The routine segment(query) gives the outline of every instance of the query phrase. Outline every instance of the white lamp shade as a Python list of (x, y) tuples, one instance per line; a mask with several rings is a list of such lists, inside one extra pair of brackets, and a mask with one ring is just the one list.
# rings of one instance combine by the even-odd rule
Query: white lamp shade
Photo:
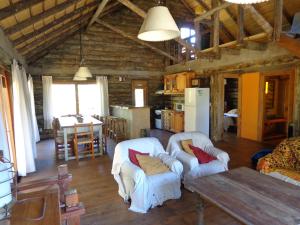
[(231, 3), (240, 4), (253, 4), (265, 2), (270, 0), (224, 0)]
[(74, 80), (86, 80), (87, 78), (91, 78), (92, 76), (92, 75), (89, 69), (87, 68), (89, 67), (81, 66), (80, 67), (76, 73), (73, 79)]
[(157, 6), (150, 8), (144, 21), (140, 29), (138, 36), (139, 39), (146, 41), (150, 41), (154, 42), (170, 40), (176, 38), (180, 36), (180, 32), (172, 16), (167, 7), (163, 6)]

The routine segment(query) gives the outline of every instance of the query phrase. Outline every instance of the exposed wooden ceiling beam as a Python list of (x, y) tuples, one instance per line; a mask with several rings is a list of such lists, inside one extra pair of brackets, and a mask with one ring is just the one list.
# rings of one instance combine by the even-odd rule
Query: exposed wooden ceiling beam
[(282, 34), (279, 41), (277, 42), (276, 43), (281, 47), (286, 49), (294, 55), (300, 58), (300, 41), (299, 39), (295, 39), (288, 36), (284, 34)]
[(274, 10), (274, 25), (273, 40), (275, 41), (279, 41), (282, 31), (283, 13), (283, 0), (275, 0), (274, 5), (275, 5)]
[(105, 7), (109, 1), (110, 0), (102, 0), (102, 1), (99, 5), (95, 13), (91, 19), (87, 27), (87, 29), (91, 26), (103, 11)]
[(6, 29), (4, 31), (6, 35), (10, 35), (20, 31), (21, 30), (39, 21), (57, 13), (65, 9), (73, 4), (80, 1), (81, 0), (68, 0), (41, 13), (27, 19), (11, 27), (9, 27)]
[[(214, 48), (213, 52), (218, 54), (219, 53), (220, 35), (220, 11), (215, 11), (213, 15), (213, 50)], [(212, 0), (212, 8), (214, 8), (218, 7), (218, 0)]]
[(78, 30), (86, 24), (82, 24), (81, 27), (79, 25), (78, 27), (76, 26), (72, 29), (71, 30), (64, 33), (65, 34), (61, 36), (57, 39), (56, 39), (49, 41), (43, 45), (41, 46), (40, 46), (33, 51), (32, 51), (25, 55), (26, 60), (27, 58), (28, 64), (31, 64), (35, 62), (40, 58), (46, 55), (54, 48), (65, 41), (69, 38), (73, 36), (80, 31)]
[(99, 16), (99, 18), (100, 18), (108, 14), (113, 12), (118, 9), (122, 7), (122, 3), (121, 5), (118, 1), (115, 1), (106, 6), (104, 10)]
[(4, 8), (0, 9), (0, 20), (2, 20), (19, 12), (23, 10), (41, 2), (43, 2), (43, 0), (22, 0), (8, 6)]
[(174, 61), (174, 62), (178, 62), (176, 58), (167, 53), (160, 49), (140, 40), (135, 37), (132, 36), (117, 28), (101, 20), (97, 19), (94, 21), (96, 22), (115, 32), (126, 38), (131, 40), (141, 45), (149, 48), (157, 53), (170, 59)]
[(182, 4), (186, 7), (186, 9), (194, 15), (195, 13), (195, 12), (189, 5), (186, 1), (187, 0), (181, 0)]
[(273, 30), (273, 28), (267, 20), (256, 10), (254, 6), (250, 5), (244, 5), (243, 7), (250, 12), (252, 17), (256, 22), (263, 30), (265, 32), (270, 35), (272, 34)]
[(227, 3), (224, 3), (214, 8), (213, 8), (199, 16), (197, 16), (194, 20), (195, 22), (199, 22), (204, 19), (213, 15), (214, 13), (223, 9), (225, 9), (231, 5), (233, 4), (231, 3), (225, 2)]
[(76, 9), (73, 11), (51, 22), (44, 26), (39, 29), (35, 30), (32, 32), (20, 37), (13, 41), (13, 44), (16, 46), (26, 41), (27, 41), (36, 36), (39, 35), (44, 32), (59, 24), (64, 22), (64, 21), (82, 13), (85, 10), (94, 7), (99, 3), (96, 2), (92, 2), (88, 4)]
[(240, 5), (237, 6), (238, 11), (237, 16), (238, 14), (237, 19), (237, 23), (238, 27), (237, 38), (238, 44), (242, 44), (245, 36), (244, 25), (244, 8)]
[[(222, 28), (222, 30), (224, 33), (229, 39), (229, 40), (233, 40), (235, 39), (234, 37), (226, 27), (224, 23), (221, 21), (220, 20), (220, 25)], [(210, 9), (208, 5), (202, 0), (198, 0), (197, 2), (202, 6), (205, 11), (210, 11)], [(202, 21), (205, 19), (200, 20)], [(197, 20), (196, 22), (198, 22)]]
[(64, 24), (60, 27), (59, 28), (52, 31), (45, 36), (47, 37), (43, 36), (37, 39), (30, 43), (30, 44), (18, 49), (22, 54), (29, 52), (27, 51), (32, 51), (33, 49), (38, 47), (41, 43), (44, 43), (45, 39), (49, 40), (59, 36), (61, 34), (75, 25), (77, 25), (81, 23), (85, 23), (83, 22), (87, 20), (93, 15), (93, 12), (90, 12), (86, 14), (79, 19), (75, 19), (65, 24)]
[[(141, 17), (144, 18), (146, 17), (146, 13), (145, 11), (141, 9), (130, 1), (128, 0), (117, 0), (121, 3), (137, 14)], [(176, 41), (187, 49), (192, 51), (197, 52), (198, 50), (196, 49), (191, 45), (184, 40), (183, 40), (180, 38), (176, 38), (175, 41)]]

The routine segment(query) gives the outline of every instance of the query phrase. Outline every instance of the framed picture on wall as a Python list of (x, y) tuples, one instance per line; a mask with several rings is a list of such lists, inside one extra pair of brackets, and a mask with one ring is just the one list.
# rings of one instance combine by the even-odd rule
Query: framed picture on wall
[(191, 86), (194, 87), (200, 87), (200, 78), (193, 78), (195, 79), (191, 79)]

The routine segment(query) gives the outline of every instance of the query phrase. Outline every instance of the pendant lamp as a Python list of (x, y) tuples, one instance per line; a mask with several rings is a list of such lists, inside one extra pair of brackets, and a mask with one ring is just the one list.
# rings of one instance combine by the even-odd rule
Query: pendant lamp
[(238, 4), (253, 4), (265, 2), (270, 0), (224, 0), (227, 2)]
[(82, 48), (82, 36), (81, 27), (80, 30), (80, 66), (78, 70), (75, 74), (73, 78), (74, 81), (83, 81), (88, 79), (86, 78), (91, 78), (92, 76), (91, 72), (90, 71), (87, 66), (84, 65), (84, 60)]
[(171, 40), (180, 36), (180, 32), (169, 10), (166, 6), (163, 5), (162, 1), (158, 1), (158, 6), (153, 7), (149, 9), (142, 25), (139, 32), (138, 37), (140, 39), (146, 41), (154, 42)]

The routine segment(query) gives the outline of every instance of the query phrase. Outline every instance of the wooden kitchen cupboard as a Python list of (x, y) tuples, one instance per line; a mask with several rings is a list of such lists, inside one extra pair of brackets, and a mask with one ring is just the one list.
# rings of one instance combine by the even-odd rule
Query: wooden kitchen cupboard
[(184, 112), (178, 112), (174, 110), (162, 110), (162, 129), (170, 131), (175, 133), (182, 132), (183, 132), (184, 128)]
[(194, 76), (196, 75), (195, 72), (181, 72), (181, 73), (165, 75), (164, 78), (164, 93), (167, 94), (182, 94), (184, 93), (184, 89), (187, 88), (191, 87), (191, 80), (196, 77)]

